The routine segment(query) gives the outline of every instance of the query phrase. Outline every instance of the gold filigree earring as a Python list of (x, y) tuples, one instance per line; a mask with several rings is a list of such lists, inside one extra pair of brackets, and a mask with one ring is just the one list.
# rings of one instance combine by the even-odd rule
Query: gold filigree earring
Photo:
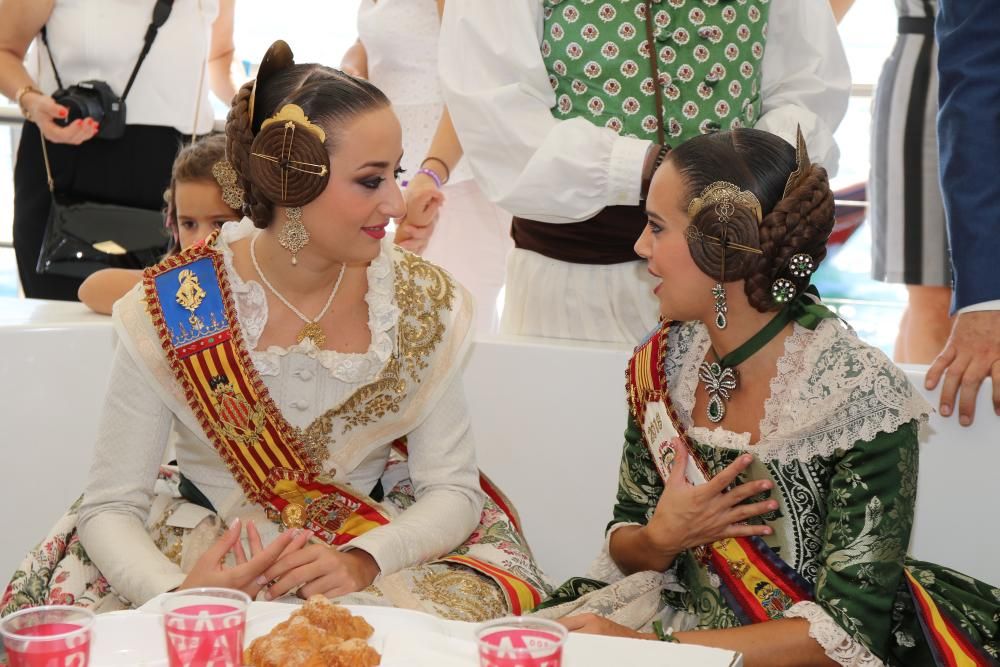
[(291, 207), (286, 209), (286, 213), (287, 219), (282, 228), (278, 238), (279, 244), (292, 255), (291, 263), (297, 266), (297, 254), (308, 244), (310, 237), (308, 232), (302, 221), (302, 211), (301, 207)]

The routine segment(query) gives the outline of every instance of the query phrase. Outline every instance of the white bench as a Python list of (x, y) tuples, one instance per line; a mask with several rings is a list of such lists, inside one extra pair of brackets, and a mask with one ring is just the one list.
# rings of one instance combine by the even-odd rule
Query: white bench
[[(625, 422), (624, 367), (629, 351), (626, 347), (535, 339), (478, 340), (466, 365), (465, 383), (481, 467), (509, 494), (520, 512), (529, 541), (542, 567), (556, 580), (583, 573), (600, 546), (613, 503)], [(22, 558), (80, 492), (89, 466), (106, 383), (113, 338), (109, 319), (87, 313), (79, 305), (0, 299), (0, 419), (7, 439), (0, 471), (0, 580), (5, 580)], [(1000, 534), (994, 508), (1000, 495), (992, 485), (1000, 462), (1000, 421), (993, 414), (986, 391), (981, 392), (975, 425), (963, 430), (955, 420), (932, 416), (921, 453), (920, 487), (911, 550), (917, 557), (945, 564), (994, 584), (1000, 584)], [(922, 368), (907, 369), (922, 392)]]

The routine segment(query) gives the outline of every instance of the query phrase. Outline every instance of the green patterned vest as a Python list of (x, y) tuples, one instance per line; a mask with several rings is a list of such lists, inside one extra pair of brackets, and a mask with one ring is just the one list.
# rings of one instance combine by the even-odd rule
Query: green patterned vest
[[(653, 0), (653, 30), (663, 102), (663, 121), (667, 142), (676, 145), (701, 133), (753, 126), (760, 114), (761, 63), (766, 41), (769, 0)], [(557, 100), (553, 113), (559, 119), (580, 117), (628, 136), (656, 140), (657, 130), (655, 90), (646, 29), (646, 4), (644, 0), (545, 0), (542, 53)]]

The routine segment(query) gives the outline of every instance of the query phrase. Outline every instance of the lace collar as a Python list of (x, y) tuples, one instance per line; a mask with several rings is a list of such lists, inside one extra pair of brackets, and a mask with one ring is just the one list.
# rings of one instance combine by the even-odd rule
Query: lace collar
[(698, 378), (698, 368), (709, 348), (710, 341), (706, 327), (700, 322), (679, 324), (669, 333), (669, 345), (673, 351), (666, 361), (665, 369), (672, 399), (683, 424), (688, 427), (690, 438), (702, 444), (722, 449), (749, 450), (762, 460), (774, 460), (781, 464), (797, 460), (804, 461), (850, 449), (857, 441), (869, 441), (880, 433), (890, 433), (914, 419), (925, 421), (931, 407), (914, 389), (903, 373), (878, 350), (861, 341), (837, 320), (824, 320), (814, 331), (795, 324), (792, 335), (787, 338), (776, 376), (770, 382), (770, 393), (759, 428), (760, 441), (751, 446), (749, 433), (736, 433), (720, 427), (714, 429), (690, 425)]
[(395, 275), (389, 241), (383, 242), (382, 251), (371, 263), (367, 271), (368, 291), (365, 297), (369, 313), (369, 329), (373, 338), (366, 353), (345, 353), (320, 349), (309, 339), (288, 348), (271, 346), (265, 350), (255, 350), (268, 318), (266, 294), (261, 284), (255, 280), (243, 280), (233, 267), (233, 255), (229, 244), (255, 233), (253, 224), (247, 217), (240, 221), (226, 223), (222, 228), (216, 247), (223, 255), (245, 341), (255, 365), (262, 375), (279, 375), (282, 358), (290, 354), (300, 354), (312, 358), (329, 371), (330, 376), (345, 382), (354, 383), (371, 381), (382, 368), (394, 351), (395, 339), (393, 334), (400, 312), (395, 302)]

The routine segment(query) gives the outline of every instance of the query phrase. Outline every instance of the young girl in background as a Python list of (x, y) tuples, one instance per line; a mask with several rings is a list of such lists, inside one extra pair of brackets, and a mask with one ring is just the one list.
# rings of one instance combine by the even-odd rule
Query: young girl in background
[[(239, 199), (224, 194), (229, 179), (235, 176), (225, 159), (225, 136), (220, 134), (210, 136), (181, 149), (172, 166), (170, 187), (164, 194), (166, 205), (165, 224), (172, 238), (166, 256), (173, 255), (206, 238), (226, 221), (242, 219)], [(114, 303), (138, 283), (143, 273), (139, 270), (110, 268), (95, 272), (84, 281), (78, 290), (78, 298), (91, 309), (102, 314), (110, 314)]]

